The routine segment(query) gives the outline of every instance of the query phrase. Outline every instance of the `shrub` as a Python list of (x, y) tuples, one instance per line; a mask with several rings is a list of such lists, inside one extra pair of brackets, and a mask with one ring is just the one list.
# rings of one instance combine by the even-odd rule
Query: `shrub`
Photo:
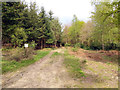
[(73, 53), (74, 52), (77, 52), (78, 50), (78, 48), (72, 48)]
[(77, 48), (81, 47), (80, 43), (78, 43), (73, 46)]
[(23, 55), (19, 53), (16, 54), (10, 57), (11, 60), (20, 61), (23, 57)]
[(24, 58), (31, 59), (31, 55), (32, 56), (36, 54), (33, 48), (25, 48), (24, 51)]
[(84, 45), (82, 44), (81, 43), (80, 48), (84, 48)]
[[(13, 50), (14, 51), (9, 52), (8, 60), (12, 60), (19, 61), (23, 58), (24, 58), (24, 54), (22, 49), (21, 48), (17, 48)], [(11, 55), (10, 56), (10, 54), (11, 54)]]
[(84, 47), (83, 49), (87, 50), (91, 50), (90, 47)]
[(29, 47), (33, 48), (34, 50), (35, 48), (37, 44), (37, 43), (34, 42), (36, 41), (32, 41), (29, 45)]
[(65, 46), (67, 47), (68, 46), (72, 46), (70, 44), (66, 43)]
[(36, 54), (33, 48), (24, 48), (26, 49), (22, 48), (18, 48), (13, 52), (15, 53), (10, 53), (12, 54), (7, 57), (9, 57), (8, 60), (12, 60), (19, 61), (26, 59), (30, 59), (31, 61), (33, 59), (33, 55), (35, 55)]

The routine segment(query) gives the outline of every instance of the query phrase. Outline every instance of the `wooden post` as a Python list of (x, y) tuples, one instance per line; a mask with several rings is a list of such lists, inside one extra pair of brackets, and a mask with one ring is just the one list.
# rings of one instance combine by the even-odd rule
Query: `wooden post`
[(25, 50), (25, 57), (29, 57), (27, 55), (27, 52), (28, 44), (24, 44)]

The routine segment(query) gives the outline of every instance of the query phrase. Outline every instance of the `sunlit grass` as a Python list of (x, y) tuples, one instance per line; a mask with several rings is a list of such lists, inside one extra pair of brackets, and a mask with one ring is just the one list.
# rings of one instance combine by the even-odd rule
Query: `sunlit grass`
[(59, 55), (63, 55), (61, 53), (55, 52), (51, 55), (51, 58)]
[(10, 61), (6, 60), (2, 60), (2, 73), (6, 73), (10, 71), (15, 71), (20, 68), (26, 66), (27, 66), (34, 63), (35, 62), (39, 60), (48, 54), (50, 51), (44, 51), (38, 50), (37, 53), (37, 55), (35, 55), (33, 60), (22, 60), (19, 62), (18, 62), (14, 60)]
[(78, 78), (83, 77), (85, 77), (85, 75), (81, 68), (82, 68), (82, 62), (81, 64), (79, 58), (74, 57), (76, 56), (69, 55), (67, 51), (65, 51), (64, 57), (65, 55), (64, 62), (65, 65), (67, 69), (68, 67), (68, 71), (74, 76)]

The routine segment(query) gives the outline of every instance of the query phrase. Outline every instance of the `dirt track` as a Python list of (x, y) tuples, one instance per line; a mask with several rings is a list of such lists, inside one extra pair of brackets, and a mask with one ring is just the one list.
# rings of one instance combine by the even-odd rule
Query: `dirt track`
[[(37, 61), (36, 63), (29, 66), (28, 67), (21, 70), (17, 73), (17, 72), (12, 75), (13, 74), (9, 75), (3, 76), (3, 88), (58, 88), (70, 86), (68, 85), (74, 83), (74, 79), (72, 79), (70, 78), (68, 73), (67, 73), (65, 68), (63, 64), (61, 63), (63, 63), (63, 59), (65, 59), (61, 56), (58, 56), (53, 58), (49, 57), (54, 53), (52, 52), (58, 52), (63, 53), (65, 52), (61, 49), (59, 49), (52, 51), (49, 55), (45, 56), (42, 60)], [(69, 83), (68, 81), (69, 79)]]
[[(3, 76), (3, 88), (71, 88), (75, 87), (80, 88), (116, 88), (118, 87), (117, 83), (118, 85), (117, 67), (116, 65), (108, 64), (104, 62), (100, 62), (87, 58), (87, 62), (86, 65), (87, 65), (86, 69), (83, 70), (85, 74), (88, 77), (84, 78), (80, 78), (78, 79), (71, 77), (69, 73), (63, 64), (64, 58), (62, 55), (56, 56), (54, 58), (50, 56), (55, 52), (64, 53), (65, 48), (61, 48), (59, 49), (53, 50), (46, 56), (40, 60), (33, 64), (29, 66), (19, 70), (16, 72), (11, 73), (4, 75)], [(74, 54), (75, 56), (79, 55), (80, 60), (84, 59), (87, 57), (83, 57), (85, 53), (83, 53), (83, 50), (80, 50), (80, 52), (76, 54)]]

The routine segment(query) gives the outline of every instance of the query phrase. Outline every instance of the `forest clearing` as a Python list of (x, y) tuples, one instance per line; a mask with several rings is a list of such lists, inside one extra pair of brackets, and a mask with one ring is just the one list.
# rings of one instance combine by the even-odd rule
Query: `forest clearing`
[[(117, 75), (118, 69), (118, 65), (116, 61), (114, 60), (117, 60), (117, 57), (112, 57), (114, 56), (109, 57), (104, 53), (96, 52), (97, 51), (91, 52), (87, 50), (80, 49), (79, 48), (77, 52), (73, 52), (70, 48), (70, 47), (66, 49), (63, 47), (64, 48), (59, 48), (51, 51), (48, 55), (44, 57), (40, 60), (29, 66), (22, 69), (17, 70), (16, 72), (8, 73), (4, 75), (3, 76), (3, 89), (4, 87), (9, 88), (44, 88), (118, 88), (118, 73)], [(75, 62), (76, 62), (75, 58), (79, 59), (78, 63), (81, 63), (82, 61), (82, 65), (76, 68), (77, 64), (74, 67)], [(81, 73), (79, 73), (79, 69), (83, 71), (81, 72), (85, 75), (81, 77)], [(72, 71), (73, 68), (78, 69), (78, 71)], [(93, 56), (98, 57), (98, 59), (97, 61)], [(67, 61), (67, 60), (69, 58), (73, 60)], [(87, 56), (88, 52), (91, 55)], [(74, 59), (71, 55), (75, 56)], [(69, 55), (67, 51), (69, 50)], [(80, 53), (78, 55), (78, 52), (82, 52)], [(108, 58), (104, 58), (104, 57), (108, 57)], [(99, 59), (100, 57), (101, 59), (100, 61)], [(97, 53), (97, 55), (93, 55), (96, 54)], [(114, 63), (114, 64), (112, 63), (113, 61)], [(113, 58), (112, 60), (110, 59)]]
[[(58, 0), (57, 2), (53, 0), (46, 0), (42, 1), (38, 4), (38, 0), (35, 2), (26, 3), (28, 2), (20, 0), (20, 2), (3, 2), (0, 4), (2, 9), (2, 18), (0, 17), (2, 21), (2, 28), (0, 42), (3, 45), (0, 49), (2, 53), (1, 57), (2, 57), (1, 63), (2, 67), (2, 88), (118, 88), (119, 74), (120, 76), (119, 70), (120, 71), (119, 65), (120, 57), (120, 30), (119, 32), (120, 26), (120, 1), (109, 0), (108, 2), (99, 0), (92, 0), (88, 2), (78, 2), (79, 0), (74, 1), (72, 0), (68, 1), (69, 3), (67, 8), (66, 5), (66, 1)], [(57, 4), (49, 4), (53, 1)], [(89, 8), (94, 8), (91, 12)], [(64, 7), (62, 9), (60, 3)], [(47, 3), (42, 5), (42, 2)], [(52, 8), (57, 5), (58, 7), (54, 8)], [(74, 7), (71, 7), (73, 4), (74, 3)], [(85, 9), (86, 6), (89, 9)], [(37, 7), (40, 6), (41, 8)]]

